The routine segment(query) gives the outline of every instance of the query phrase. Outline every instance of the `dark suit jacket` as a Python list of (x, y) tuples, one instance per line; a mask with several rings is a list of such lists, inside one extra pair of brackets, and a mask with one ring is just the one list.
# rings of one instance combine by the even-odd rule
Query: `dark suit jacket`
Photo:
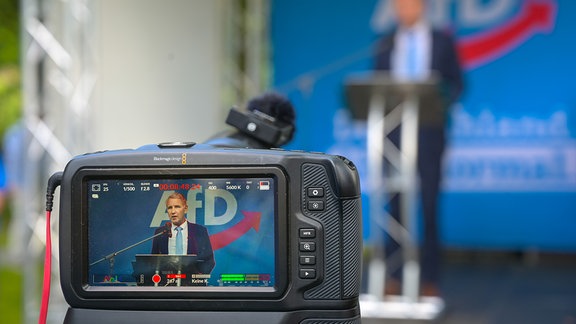
[[(187, 254), (194, 254), (198, 256), (198, 260), (203, 261), (198, 264), (199, 272), (207, 274), (211, 272), (215, 264), (212, 247), (211, 245), (209, 236), (206, 228), (200, 225), (189, 222), (187, 222), (188, 226), (188, 235)], [(166, 234), (154, 238), (153, 240), (151, 254), (168, 254), (168, 242), (169, 236)], [(155, 230), (155, 235), (166, 229), (166, 226), (161, 226)]]
[[(461, 67), (454, 40), (451, 34), (446, 31), (435, 29), (431, 29), (431, 69), (435, 71), (440, 75), (441, 81), (441, 90), (446, 99), (448, 104), (450, 104), (457, 100), (463, 89), (463, 80)], [(375, 70), (391, 70), (391, 53), (394, 48), (394, 44), (396, 28), (391, 33), (383, 37), (378, 43), (375, 55)]]
[[(425, 127), (420, 126), (418, 144), (418, 169), (421, 181), (420, 186), (425, 228), (423, 246), (421, 254), (422, 278), (423, 282), (436, 282), (438, 278), (438, 266), (440, 243), (437, 232), (436, 218), (437, 200), (441, 175), (441, 161), (445, 143), (444, 124), (448, 117), (448, 108), (460, 95), (463, 89), (463, 77), (454, 40), (448, 32), (435, 29), (431, 29), (431, 47), (430, 68), (438, 73), (440, 78), (440, 104), (444, 114), (440, 119), (440, 123)], [(391, 54), (394, 48), (396, 29), (391, 34), (384, 36), (377, 44), (374, 63), (376, 70), (391, 70)], [(386, 255), (394, 255), (401, 246), (388, 236), (387, 244), (385, 245)], [(394, 196), (390, 203), (391, 214), (396, 219), (400, 219), (400, 208), (398, 196)], [(398, 146), (400, 134), (399, 128), (395, 128), (389, 137)], [(391, 276), (398, 278), (400, 271), (393, 270)], [(423, 104), (430, 105), (436, 104), (426, 100)]]

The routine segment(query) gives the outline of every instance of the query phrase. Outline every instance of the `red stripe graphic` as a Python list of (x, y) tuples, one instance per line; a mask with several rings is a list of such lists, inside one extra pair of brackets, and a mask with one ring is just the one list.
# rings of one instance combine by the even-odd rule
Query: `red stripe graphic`
[(210, 240), (213, 250), (217, 250), (222, 248), (230, 244), (248, 232), (252, 228), (259, 232), (260, 219), (261, 213), (257, 212), (242, 211), (244, 218), (240, 222), (228, 229), (224, 231), (214, 234), (210, 236)]
[(458, 47), (463, 64), (468, 68), (472, 68), (485, 63), (503, 55), (514, 48), (537, 32), (548, 32), (553, 29), (556, 16), (556, 3), (552, 1), (527, 0), (523, 3), (525, 4), (520, 13), (505, 24), (487, 32), (469, 37), (460, 40)]

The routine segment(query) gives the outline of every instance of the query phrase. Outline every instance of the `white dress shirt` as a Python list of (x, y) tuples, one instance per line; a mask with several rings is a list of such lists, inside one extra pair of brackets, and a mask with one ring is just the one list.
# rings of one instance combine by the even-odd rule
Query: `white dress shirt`
[(431, 57), (432, 42), (431, 37), (431, 27), (426, 22), (422, 21), (409, 28), (405, 28), (399, 27), (395, 35), (395, 41), (393, 50), (391, 54), (391, 73), (394, 78), (401, 81), (420, 81), (425, 80), (430, 77)]

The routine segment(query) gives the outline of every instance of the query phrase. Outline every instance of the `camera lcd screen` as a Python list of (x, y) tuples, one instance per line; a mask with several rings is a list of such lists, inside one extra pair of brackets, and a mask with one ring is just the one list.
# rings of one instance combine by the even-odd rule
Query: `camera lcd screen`
[(161, 290), (165, 287), (194, 287), (193, 289), (216, 291), (274, 291), (277, 287), (277, 269), (278, 185), (276, 176), (221, 177), (216, 175), (170, 178), (144, 177), (139, 178), (119, 179), (96, 178), (85, 180), (87, 237), (87, 269), (83, 277), (89, 289), (151, 289)]

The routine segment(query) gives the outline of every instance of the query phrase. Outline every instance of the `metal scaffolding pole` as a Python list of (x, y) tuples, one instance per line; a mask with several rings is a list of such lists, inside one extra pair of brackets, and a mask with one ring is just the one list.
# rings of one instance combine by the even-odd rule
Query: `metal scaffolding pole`
[[(39, 292), (41, 285), (40, 269), (43, 265), (43, 252), (46, 240), (44, 210), (47, 179), (55, 170), (62, 170), (73, 154), (89, 150), (90, 144), (88, 137), (90, 126), (88, 119), (90, 111), (90, 99), (95, 79), (93, 66), (95, 59), (93, 45), (93, 19), (90, 0), (21, 0), (22, 29), (23, 113), (23, 186), (16, 195), (14, 219), (25, 222), (11, 222), (10, 254), (18, 257), (23, 270), (24, 323), (36, 323), (39, 313)], [(49, 322), (61, 323), (67, 307), (61, 292), (59, 281), (58, 254), (58, 235), (56, 221), (50, 224), (53, 233), (54, 249), (52, 255), (53, 261)]]
[(230, 2), (223, 2), (223, 9), (226, 15), (224, 32), (225, 64), (225, 101), (231, 104), (242, 103), (259, 94), (270, 86), (268, 62), (268, 30), (269, 0), (241, 0)]
[[(368, 293), (361, 298), (362, 318), (366, 323), (375, 323), (384, 320), (388, 323), (408, 321), (435, 321), (444, 308), (444, 302), (440, 297), (421, 297), (419, 291), (420, 264), (418, 256), (419, 252), (416, 235), (416, 224), (419, 187), (417, 162), (418, 146), (418, 132), (420, 125), (432, 122), (432, 112), (420, 110), (423, 99), (431, 100), (438, 96), (436, 80), (431, 80), (424, 82), (400, 82), (391, 78), (386, 73), (375, 73), (369, 77), (352, 77), (346, 83), (349, 102), (356, 102), (357, 115), (365, 116), (367, 123), (368, 178), (370, 179), (370, 240), (369, 245), (373, 251), (368, 270)], [(397, 270), (401, 265), (403, 273), (402, 290), (398, 296), (384, 296), (386, 272)], [(386, 242), (383, 236), (384, 231), (401, 245), (401, 256), (384, 256), (383, 249)], [(395, 195), (399, 195), (399, 219), (393, 218), (385, 208)], [(400, 127), (401, 142), (397, 145), (387, 136)], [(403, 262), (394, 262), (401, 258)]]
[[(23, 82), (23, 131), (22, 151), (23, 183), (14, 200), (14, 219), (23, 221), (12, 222), (10, 248), (11, 258), (23, 266), (24, 323), (33, 323), (38, 321), (41, 279), (39, 270), (43, 263), (43, 251), (45, 247), (45, 195), (47, 180), (53, 172), (63, 169), (72, 156), (92, 151), (94, 145), (90, 139), (93, 125), (93, 94), (98, 75), (98, 41), (97, 32), (100, 22), (98, 15), (103, 0), (21, 0), (21, 32), (22, 46), (21, 55)], [(244, 0), (240, 1), (220, 1), (219, 5), (229, 18), (222, 39), (226, 45), (226, 53), (223, 57), (226, 75), (223, 87), (230, 90), (222, 100), (231, 103), (244, 102), (267, 87), (267, 32), (268, 0)], [(60, 289), (58, 264), (58, 217), (51, 225), (53, 236), (53, 255), (52, 286), (48, 322), (61, 323), (68, 307)], [(57, 203), (53, 213), (58, 216)], [(59, 201), (58, 192), (55, 201)]]

